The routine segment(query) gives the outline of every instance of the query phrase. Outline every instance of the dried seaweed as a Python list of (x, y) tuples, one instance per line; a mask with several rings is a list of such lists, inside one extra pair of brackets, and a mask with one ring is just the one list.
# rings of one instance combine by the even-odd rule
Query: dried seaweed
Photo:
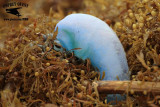
[[(145, 0), (139, 1), (137, 0), (131, 8), (120, 17), (121, 18), (120, 22), (116, 22), (114, 29), (120, 38), (121, 41), (125, 49), (128, 61), (128, 62), (132, 76), (132, 80), (137, 81), (141, 81), (145, 82), (146, 81), (155, 82), (159, 82), (159, 77), (160, 77), (159, 73), (160, 67), (160, 62), (159, 64), (160, 56), (159, 58), (160, 53), (159, 48), (160, 50), (160, 43), (159, 38), (160, 32), (159, 30), (160, 22), (159, 18), (160, 14), (159, 6), (160, 1), (158, 0)], [(151, 106), (158, 106), (160, 103), (150, 102), (153, 98), (156, 98), (156, 94), (154, 97), (149, 95), (148, 94), (147, 96), (142, 98), (147, 100), (144, 102), (142, 101), (140, 96), (134, 96), (134, 103), (138, 103), (138, 105), (140, 105), (144, 106), (148, 104)]]
[[(91, 14), (98, 17), (103, 20), (111, 26), (117, 34), (121, 41), (125, 49), (131, 74), (131, 80), (138, 81), (143, 84), (145, 81), (160, 82), (160, 27), (160, 0), (137, 0), (133, 1), (125, 0), (105, 0), (80, 0), (78, 5), (74, 1), (71, 5), (70, 2), (64, 2), (65, 6), (58, 1), (47, 1), (39, 0), (39, 8), (32, 13), (32, 16), (36, 16), (34, 18), (30, 17), (29, 21), (24, 23), (19, 22), (14, 26), (4, 25), (7, 23), (0, 23), (0, 25), (5, 27), (0, 29), (0, 33), (4, 37), (0, 36), (0, 70), (1, 98), (0, 102), (3, 107), (9, 106), (45, 106), (43, 107), (52, 106), (58, 106), (62, 105), (71, 107), (88, 106), (109, 106), (106, 101), (108, 99), (104, 99), (106, 95), (99, 95), (95, 81), (98, 81), (100, 77), (99, 73), (92, 67), (89, 60), (83, 61), (74, 56), (74, 54), (64, 50), (62, 53), (56, 51), (53, 47), (58, 44), (52, 41), (56, 38), (57, 32), (53, 33), (56, 23), (66, 15), (72, 13), (78, 12)], [(126, 93), (127, 97), (126, 101), (118, 102), (116, 106), (160, 106), (160, 99), (158, 94), (153, 96), (149, 95), (144, 91), (144, 96), (134, 95), (133, 90), (127, 89)], [(43, 36), (51, 33), (53, 37), (49, 37), (46, 41)], [(40, 15), (36, 14), (40, 10)], [(11, 88), (6, 88), (9, 84)], [(44, 15), (43, 12), (50, 14)], [(31, 2), (36, 5), (35, 1)], [(32, 6), (30, 11), (33, 11)], [(103, 74), (103, 76), (108, 74)]]

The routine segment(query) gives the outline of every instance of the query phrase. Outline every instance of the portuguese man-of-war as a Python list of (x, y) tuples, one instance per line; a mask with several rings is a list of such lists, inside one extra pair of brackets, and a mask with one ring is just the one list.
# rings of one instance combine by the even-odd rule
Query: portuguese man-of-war
[(129, 80), (130, 78), (128, 71), (128, 66), (127, 61), (123, 47), (115, 32), (103, 21), (93, 16), (85, 14), (72, 14), (67, 16), (56, 25), (55, 32), (58, 26), (58, 33), (56, 38), (62, 46), (64, 48), (67, 50), (71, 50), (77, 48), (81, 48), (78, 50), (73, 50), (75, 55), (76, 56), (84, 60), (88, 58), (89, 60), (90, 58), (91, 63), (94, 67), (99, 69), (101, 76), (102, 76), (103, 71), (105, 72), (105, 76), (103, 80), (117, 80), (117, 76), (120, 80)]

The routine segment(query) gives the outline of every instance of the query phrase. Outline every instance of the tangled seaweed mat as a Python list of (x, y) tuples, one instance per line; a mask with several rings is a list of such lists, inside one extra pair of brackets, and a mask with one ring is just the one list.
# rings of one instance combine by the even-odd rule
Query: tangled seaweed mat
[[(95, 72), (95, 71), (90, 64), (89, 60), (83, 61), (77, 58), (71, 53), (65, 51), (62, 53), (56, 51), (52, 48), (56, 45), (53, 41), (57, 35), (54, 33), (53, 38), (49, 38), (45, 41), (42, 34), (48, 34), (52, 32), (55, 26), (59, 19), (56, 19), (53, 15), (53, 11), (50, 11), (49, 16), (39, 16), (37, 15), (35, 19), (30, 19), (28, 26), (26, 23), (21, 23), (15, 28), (9, 26), (5, 26), (0, 30), (1, 34), (7, 35), (8, 38), (5, 39), (4, 46), (2, 45), (0, 52), (0, 79), (1, 97), (0, 101), (2, 107), (11, 106), (46, 106), (57, 106), (61, 105), (66, 106), (109, 106), (104, 99), (104, 95), (99, 95), (96, 87), (92, 83), (99, 80), (99, 73)], [(160, 37), (159, 39), (160, 31), (160, 0), (143, 0), (141, 1), (135, 1), (132, 7), (129, 7), (122, 12), (119, 16), (119, 22), (113, 23), (111, 19), (107, 21), (113, 28), (116, 32), (120, 39), (123, 45), (127, 55), (128, 63), (130, 68), (132, 80), (146, 82), (144, 81), (160, 82)], [(130, 94), (125, 101), (118, 102), (116, 106), (160, 106), (160, 95), (148, 95), (144, 89), (144, 96), (134, 95), (134, 90), (128, 90)], [(43, 47), (38, 46), (42, 45)]]
[[(92, 82), (99, 80), (99, 75), (97, 71), (96, 73), (91, 66), (89, 60), (83, 61), (75, 57), (72, 53), (65, 51), (62, 53), (56, 51), (52, 48), (56, 45), (58, 47), (53, 41), (57, 35), (54, 33), (53, 37), (49, 37), (45, 42), (45, 38), (43, 38), (42, 29), (48, 29), (46, 28), (40, 28), (41, 24), (40, 22), (43, 20), (47, 21), (45, 27), (47, 27), (50, 21), (47, 16), (42, 18), (36, 21), (28, 27), (20, 29), (20, 32), (12, 29), (12, 35), (8, 36), (10, 37), (5, 43), (5, 47), (1, 51), (1, 63), (5, 64), (4, 67), (1, 67), (1, 73), (4, 73), (5, 83), (4, 89), (1, 93), (2, 106), (11, 106), (15, 105), (22, 106), (39, 106), (47, 103), (51, 103), (57, 105), (71, 106), (72, 104), (75, 106), (80, 106), (82, 103), (84, 106), (89, 105), (99, 105), (103, 106), (107, 105), (100, 101), (99, 95), (96, 87), (92, 88)], [(17, 34), (19, 35), (17, 38)]]

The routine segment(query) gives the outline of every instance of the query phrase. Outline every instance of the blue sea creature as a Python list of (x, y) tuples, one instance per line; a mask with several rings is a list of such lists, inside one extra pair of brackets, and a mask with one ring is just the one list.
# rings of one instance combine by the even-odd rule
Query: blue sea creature
[[(61, 43), (62, 47), (69, 51), (70, 50), (74, 51), (75, 56), (84, 60), (88, 58), (89, 60), (90, 58), (91, 63), (94, 67), (99, 69), (101, 75), (101, 77), (103, 72), (105, 72), (105, 76), (103, 80), (117, 80), (117, 76), (120, 80), (129, 80), (128, 66), (127, 61), (123, 47), (117, 36), (111, 28), (103, 21), (93, 16), (85, 14), (72, 14), (67, 16), (59, 22), (56, 26), (55, 30), (56, 30), (58, 26), (58, 31), (57, 40)], [(74, 48), (81, 48), (78, 50), (73, 50), (71, 49), (76, 49)]]

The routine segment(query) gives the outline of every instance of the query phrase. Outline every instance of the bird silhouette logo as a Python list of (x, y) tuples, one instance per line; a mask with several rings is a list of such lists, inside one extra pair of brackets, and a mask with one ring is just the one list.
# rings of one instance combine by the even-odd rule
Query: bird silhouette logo
[(6, 9), (6, 12), (14, 15), (18, 16), (18, 17), (22, 15), (18, 12), (18, 8), (19, 9), (23, 8), (21, 7), (17, 8), (14, 8)]

